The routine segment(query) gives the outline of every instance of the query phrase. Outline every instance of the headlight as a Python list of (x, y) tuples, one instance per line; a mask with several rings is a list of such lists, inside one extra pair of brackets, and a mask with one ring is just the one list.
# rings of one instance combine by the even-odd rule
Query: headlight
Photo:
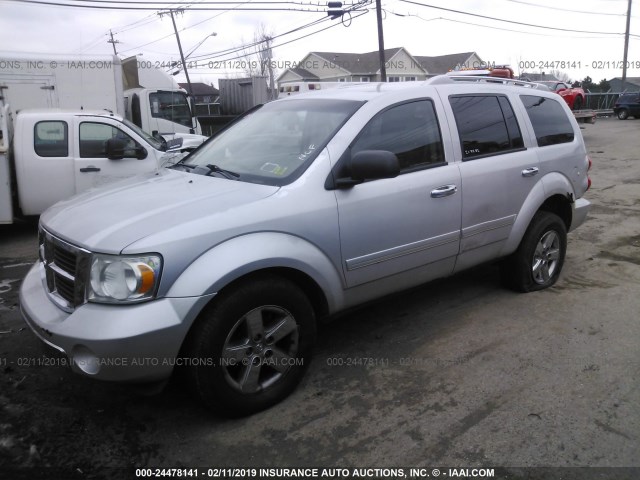
[(90, 281), (87, 287), (87, 299), (92, 302), (103, 303), (133, 303), (152, 298), (156, 293), (159, 282), (162, 265), (162, 258), (158, 255), (134, 256), (122, 256), (93, 254), (91, 264)]

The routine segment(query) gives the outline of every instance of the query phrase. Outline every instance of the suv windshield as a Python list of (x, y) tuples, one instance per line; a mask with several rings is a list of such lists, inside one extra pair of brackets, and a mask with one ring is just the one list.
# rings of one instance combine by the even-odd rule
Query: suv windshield
[(187, 165), (203, 167), (214, 164), (217, 169), (223, 169), (237, 173), (241, 181), (274, 185), (283, 185), (289, 183), (299, 176), (315, 158), (338, 130), (363, 103), (358, 101), (318, 99), (297, 99), (273, 102), (248, 115), (221, 133), (188, 157)]

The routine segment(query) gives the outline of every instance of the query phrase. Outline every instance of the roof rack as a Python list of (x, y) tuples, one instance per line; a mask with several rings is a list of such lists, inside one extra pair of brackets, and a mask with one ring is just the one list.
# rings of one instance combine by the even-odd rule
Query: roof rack
[(480, 76), (460, 75), (439, 75), (430, 79), (428, 83), (437, 85), (440, 84), (448, 84), (456, 82), (494, 83), (498, 84), (519, 86), (536, 89), (540, 87), (537, 83), (524, 81), (515, 79), (510, 79), (499, 77)]

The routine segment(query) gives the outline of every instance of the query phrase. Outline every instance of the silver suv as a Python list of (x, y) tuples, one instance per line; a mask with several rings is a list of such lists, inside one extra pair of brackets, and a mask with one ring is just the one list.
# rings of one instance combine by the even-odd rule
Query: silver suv
[(164, 381), (180, 366), (196, 394), (210, 407), (226, 413), (245, 414), (269, 407), (288, 395), (298, 383), (310, 361), (317, 320), (361, 303), (495, 259), (501, 259), (503, 278), (514, 289), (525, 292), (549, 287), (557, 281), (565, 256), (568, 232), (582, 224), (591, 204), (582, 198), (589, 186), (589, 161), (580, 131), (566, 103), (554, 93), (538, 90), (522, 82), (477, 78), (436, 77), (421, 83), (355, 85), (291, 97), (256, 108), (173, 167), (77, 196), (49, 209), (40, 220), (40, 260), (29, 272), (21, 288), (21, 305), (25, 320), (39, 338), (67, 355), (74, 371), (99, 379), (130, 382)]

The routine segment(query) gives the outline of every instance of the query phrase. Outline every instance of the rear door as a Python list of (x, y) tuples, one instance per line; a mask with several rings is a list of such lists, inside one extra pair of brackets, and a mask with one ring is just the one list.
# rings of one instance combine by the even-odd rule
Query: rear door
[(401, 174), (395, 178), (370, 181), (335, 191), (338, 208), (343, 268), (348, 288), (383, 279), (393, 283), (385, 291), (394, 286), (415, 284), (452, 273), (459, 246), (461, 199), (459, 166), (447, 162), (447, 153), (451, 153), (450, 142), (445, 148), (438, 118), (444, 116), (442, 111), (436, 114), (436, 105), (432, 99), (419, 99), (392, 105), (376, 115), (363, 129), (339, 162), (348, 165), (348, 159), (358, 151), (369, 150), (386, 150), (396, 154), (400, 162)]
[(517, 216), (525, 200), (541, 177), (537, 157), (532, 145), (526, 143), (510, 100), (505, 94), (470, 94), (466, 95), (450, 95), (449, 101), (455, 120), (460, 148), (462, 185), (462, 213), (460, 255), (456, 267), (457, 271), (496, 257), (509, 236)]
[(71, 196), (75, 193), (72, 151), (71, 147), (73, 140), (73, 126), (64, 120), (54, 119), (39, 120), (30, 116), (18, 117), (19, 126), (16, 130), (15, 158), (19, 200), (21, 210), (24, 215), (38, 215), (55, 203)]
[[(125, 131), (125, 127), (116, 122), (111, 122), (107, 119), (92, 119), (80, 116), (76, 118), (76, 129), (78, 137), (75, 147), (74, 169), (75, 173), (75, 189), (77, 193), (141, 173), (152, 171), (157, 167), (157, 162), (149, 146), (144, 146), (134, 138), (132, 132)], [(107, 141), (114, 138), (124, 141), (126, 145), (123, 159), (108, 159), (106, 145)]]

